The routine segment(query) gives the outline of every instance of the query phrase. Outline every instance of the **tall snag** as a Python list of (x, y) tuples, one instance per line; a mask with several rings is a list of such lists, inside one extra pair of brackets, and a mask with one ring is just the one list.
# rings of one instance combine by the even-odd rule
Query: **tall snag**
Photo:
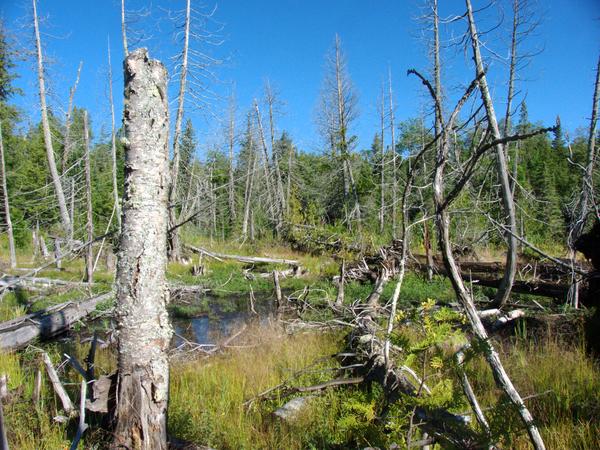
[(71, 235), (71, 229), (72, 225), (67, 208), (63, 189), (57, 167), (55, 159), (47, 108), (42, 49), (37, 13), (36, 0), (33, 0), (33, 13), (37, 58), (37, 71), (39, 90), (40, 104), (44, 141), (48, 165), (58, 203), (62, 225), (67, 237)]
[(4, 202), (3, 201), (5, 220), (7, 230), (10, 262), (10, 267), (14, 269), (17, 265), (15, 246), (10, 210), (6, 176), (2, 130), (2, 123), (0, 119), (0, 176), (2, 180), (2, 190)]
[(123, 199), (123, 218), (118, 259), (116, 284), (118, 305), (116, 312), (119, 339), (116, 420), (112, 449), (122, 448), (158, 450), (167, 448), (167, 409), (169, 378), (167, 351), (172, 332), (166, 308), (169, 296), (165, 278), (167, 217), (167, 191), (169, 184), (168, 144), (169, 122), (166, 78), (168, 73), (160, 61), (149, 60), (146, 48), (130, 52), (124, 63), (125, 93), (124, 122), (125, 138), (125, 183)]
[[(517, 266), (517, 233), (515, 206), (510, 184), (504, 143), (498, 143), (495, 148), (496, 153), (497, 169), (507, 230), (506, 237), (508, 246), (506, 259), (505, 272), (494, 301), (497, 307), (503, 307), (508, 301), (515, 278)], [(466, 0), (468, 22), (477, 79), (480, 93), (486, 112), (487, 119), (492, 137), (499, 142), (501, 135), (492, 99), (487, 82), (483, 61), (480, 49), (479, 35), (475, 24), (474, 15), (470, 0)]]

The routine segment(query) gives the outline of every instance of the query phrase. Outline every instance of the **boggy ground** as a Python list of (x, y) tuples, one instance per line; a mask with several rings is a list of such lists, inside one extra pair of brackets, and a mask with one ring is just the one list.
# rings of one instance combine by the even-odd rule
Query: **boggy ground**
[[(171, 393), (169, 411), (169, 430), (173, 436), (217, 449), (332, 448), (351, 448), (405, 446), (409, 433), (413, 440), (420, 438), (419, 431), (410, 426), (414, 400), (405, 399), (382, 419), (382, 392), (374, 386), (370, 390), (361, 385), (328, 389), (316, 395), (292, 422), (283, 422), (271, 413), (297, 394), (285, 397), (279, 389), (266, 399), (245, 403), (271, 387), (284, 383), (289, 386), (309, 386), (334, 378), (340, 362), (333, 356), (344, 349), (346, 330), (286, 333), (279, 323), (264, 321), (251, 324), (228, 346), (212, 356), (199, 352), (174, 355), (171, 368)], [(496, 341), (505, 367), (539, 423), (547, 447), (551, 449), (600, 449), (600, 426), (595, 419), (600, 413), (600, 375), (597, 362), (588, 355), (578, 329), (551, 327), (541, 334), (524, 321)], [(431, 397), (416, 401), (440, 403), (455, 413), (468, 412), (448, 349), (437, 341), (447, 338), (446, 322), (431, 312), (453, 300), (453, 294), (446, 280), (438, 278), (428, 284), (420, 275), (408, 274), (403, 287), (398, 325), (394, 332), (394, 342), (409, 350), (395, 357), (424, 376), (432, 391)], [(64, 413), (43, 371), (41, 399), (35, 405), (32, 400), (37, 370), (41, 368), (38, 347), (47, 350), (56, 366), (64, 360), (61, 343), (39, 343), (21, 352), (0, 354), (0, 373), (8, 376), (9, 396), (2, 401), (11, 449), (55, 449), (68, 447), (75, 433), (76, 418), (62, 424), (52, 419)], [(487, 364), (476, 352), (467, 363), (467, 372), (498, 442), (505, 448), (529, 449), (527, 436), (517, 418), (496, 388)], [(204, 260), (206, 275), (199, 277), (191, 276), (188, 266), (174, 264), (169, 266), (169, 279), (174, 282), (204, 286), (211, 291), (213, 302), (222, 297), (225, 303), (232, 294), (244, 299), (251, 291), (269, 300), (272, 296), (272, 281), (268, 278), (248, 279), (239, 263)], [(329, 280), (337, 271), (337, 263), (326, 257), (309, 257), (270, 246), (267, 252), (259, 247), (243, 249), (246, 253), (299, 258), (310, 273), (306, 277), (282, 279), (285, 294), (291, 295), (309, 286), (308, 301), (314, 308), (307, 308), (302, 320), (331, 318), (326, 302), (335, 299), (336, 288)], [(2, 320), (58, 302), (83, 296), (83, 292), (54, 290), (51, 295), (24, 292), (6, 295), (0, 304)], [(105, 430), (102, 417), (89, 414), (89, 427), (79, 448), (103, 448), (110, 437)], [(74, 402), (78, 403), (80, 375), (68, 365), (60, 364), (59, 374)], [(115, 367), (115, 349), (109, 345), (96, 351), (97, 375), (110, 373)], [(60, 272), (49, 270), (42, 275), (74, 280), (82, 275), (81, 263), (71, 262)], [(366, 298), (372, 286), (350, 283), (346, 289), (346, 303)], [(70, 347), (80, 361), (84, 360), (90, 345), (76, 336)], [(100, 271), (96, 291), (109, 290), (112, 277)], [(391, 283), (381, 296), (384, 301), (391, 296)], [(480, 291), (476, 294), (481, 300), (487, 292)], [(173, 308), (172, 315), (186, 315)], [(260, 268), (267, 271), (275, 267)]]

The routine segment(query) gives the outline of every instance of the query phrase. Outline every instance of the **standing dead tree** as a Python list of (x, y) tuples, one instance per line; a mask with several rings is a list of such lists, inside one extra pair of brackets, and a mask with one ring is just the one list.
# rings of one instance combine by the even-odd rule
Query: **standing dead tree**
[(517, 231), (515, 206), (511, 188), (504, 145), (501, 141), (501, 135), (492, 99), (488, 85), (481, 53), (479, 37), (470, 0), (466, 0), (467, 15), (475, 69), (478, 86), (486, 113), (488, 126), (492, 136), (498, 143), (495, 147), (498, 177), (501, 189), (501, 194), (505, 218), (509, 232), (505, 235), (508, 244), (504, 276), (495, 298), (495, 306), (500, 307), (505, 305), (510, 297), (511, 289), (515, 279), (517, 263), (517, 242), (516, 235)]
[(46, 100), (46, 90), (44, 74), (44, 67), (42, 47), (36, 5), (37, 0), (33, 0), (33, 17), (37, 58), (37, 73), (39, 89), (40, 104), (44, 141), (48, 165), (58, 203), (62, 225), (64, 231), (67, 237), (71, 235), (71, 230), (72, 224), (67, 207), (63, 189), (56, 164), (51, 132), (48, 115), (48, 110)]
[(582, 167), (582, 180), (581, 195), (578, 200), (575, 210), (575, 213), (569, 230), (568, 243), (574, 258), (574, 247), (577, 240), (582, 234), (586, 225), (589, 213), (594, 210), (598, 220), (600, 220), (600, 215), (598, 212), (598, 206), (594, 197), (594, 169), (597, 163), (596, 131), (598, 116), (598, 110), (600, 99), (600, 56), (597, 63), (595, 83), (587, 145), (587, 159), (585, 167)]
[(381, 138), (380, 136), (380, 162), (381, 166), (380, 181), (380, 199), (379, 222), (379, 232), (384, 233), (385, 221), (385, 161), (385, 128), (386, 130), (385, 121), (385, 90), (382, 84), (381, 94), (380, 113)]
[(388, 68), (388, 75), (389, 118), (390, 136), (391, 140), (390, 145), (392, 153), (392, 209), (392, 232), (393, 236), (396, 236), (397, 226), (397, 216), (398, 186), (397, 159), (395, 135), (395, 124), (394, 103), (392, 83), (392, 75), (391, 68)]
[(247, 136), (248, 140), (247, 144), (248, 154), (245, 186), (244, 197), (244, 211), (242, 225), (242, 240), (245, 241), (248, 236), (248, 233), (250, 228), (252, 195), (254, 187), (254, 180), (257, 160), (254, 141), (251, 117), (248, 113), (247, 120)]
[(206, 85), (206, 81), (216, 78), (211, 68), (221, 62), (194, 46), (205, 45), (219, 46), (221, 42), (217, 36), (217, 32), (209, 31), (207, 23), (211, 20), (215, 10), (205, 13), (192, 8), (191, 0), (187, 0), (185, 11), (174, 18), (174, 22), (183, 22), (182, 30), (176, 31), (176, 36), (182, 37), (182, 51), (173, 58), (176, 62), (175, 71), (179, 76), (179, 82), (173, 139), (172, 144), (173, 152), (170, 168), (171, 184), (169, 188), (169, 229), (168, 238), (169, 258), (177, 261), (180, 257), (181, 246), (179, 240), (179, 224), (181, 220), (177, 207), (183, 198), (179, 188), (179, 175), (181, 168), (180, 142), (182, 134), (182, 124), (187, 101), (196, 107), (205, 106), (207, 99), (211, 95)]
[[(506, 107), (502, 134), (507, 137), (512, 131), (512, 117), (514, 113), (513, 108), (515, 99), (519, 92), (517, 84), (519, 77), (519, 71), (525, 67), (537, 52), (528, 52), (522, 49), (523, 44), (527, 37), (534, 33), (539, 23), (536, 19), (535, 8), (529, 0), (512, 0), (512, 6), (513, 18), (511, 26), (511, 38), (509, 64), (509, 74), (507, 88)], [(512, 159), (512, 173), (510, 179), (511, 190), (514, 198), (516, 190), (518, 173), (519, 143), (518, 141), (515, 146), (511, 146), (509, 142), (506, 144), (505, 153), (508, 160)]]
[(159, 61), (149, 59), (145, 48), (130, 53), (124, 62), (125, 94), (124, 128), (125, 132), (125, 186), (123, 200), (123, 220), (116, 280), (118, 306), (116, 310), (119, 337), (116, 419), (112, 448), (167, 449), (167, 423), (166, 418), (169, 381), (169, 369), (167, 351), (172, 332), (166, 308), (169, 296), (165, 278), (166, 254), (169, 123), (167, 91), (167, 71)]
[(278, 104), (278, 96), (267, 79), (265, 86), (265, 100), (268, 109), (269, 119), (270, 142), (272, 163), (275, 171), (277, 196), (280, 210), (281, 220), (283, 221), (284, 212), (286, 211), (286, 197), (284, 192), (282, 176), (280, 168), (279, 156), (275, 150), (275, 111)]
[(272, 177), (270, 167), (270, 160), (263, 127), (261, 114), (257, 100), (255, 98), (254, 105), (255, 118), (258, 130), (261, 146), (263, 153), (263, 166), (267, 197), (268, 207), (272, 221), (274, 225), (277, 234), (281, 228), (283, 220), (281, 205), (278, 195), (272, 184)]
[[(171, 182), (169, 189), (169, 202), (171, 206), (169, 209), (169, 225), (170, 229), (176, 225), (176, 210), (174, 206), (177, 191), (180, 159), (180, 140), (184, 110), (186, 86), (187, 81), (190, 32), (191, 12), (191, 0), (187, 0), (186, 4), (184, 28), (183, 39), (183, 48), (181, 54), (181, 60), (178, 99), (178, 105), (176, 114), (175, 125), (173, 140), (173, 153), (170, 176)], [(171, 260), (179, 260), (180, 247), (177, 227), (170, 232), (168, 237), (169, 247), (169, 256)]]
[(341, 40), (336, 33), (334, 47), (327, 59), (327, 67), (321, 95), (321, 106), (319, 119), (321, 131), (330, 144), (333, 158), (338, 158), (342, 175), (343, 193), (343, 213), (347, 228), (351, 230), (354, 219), (360, 223), (361, 210), (352, 167), (351, 152), (354, 138), (349, 135), (349, 127), (358, 115), (357, 106), (357, 97), (348, 73), (346, 61), (341, 46)]
[[(450, 216), (449, 207), (459, 195), (472, 176), (482, 156), (491, 150), (510, 142), (522, 140), (555, 129), (551, 128), (538, 129), (529, 134), (517, 135), (496, 138), (487, 134), (482, 139), (473, 134), (474, 149), (469, 159), (464, 162), (462, 172), (452, 186), (446, 186), (445, 170), (453, 140), (453, 135), (460, 127), (455, 126), (457, 118), (462, 107), (480, 84), (485, 74), (481, 71), (467, 89), (446, 121), (443, 120), (440, 103), (434, 88), (427, 79), (414, 70), (410, 70), (408, 74), (413, 74), (419, 77), (428, 90), (434, 101), (436, 112), (440, 119), (441, 133), (438, 138), (433, 184), (436, 223), (438, 230), (438, 238), (445, 267), (459, 301), (466, 314), (476, 339), (481, 343), (484, 355), (491, 369), (497, 385), (505, 393), (517, 410), (536, 449), (544, 449), (544, 443), (532, 416), (512, 383), (501, 362), (498, 354), (492, 344), (478, 314), (472, 295), (463, 282), (458, 265), (455, 259), (450, 236)], [(475, 117), (471, 116), (469, 122)]]
[(4, 143), (2, 133), (2, 123), (0, 119), (0, 176), (2, 180), (2, 185), (3, 205), (5, 221), (7, 230), (9, 250), (10, 267), (14, 269), (17, 265), (14, 237), (10, 211), (9, 198), (7, 186), (4, 150)]
[(71, 154), (72, 140), (71, 131), (73, 110), (74, 104), (73, 106), (74, 97), (79, 81), (83, 62), (80, 62), (78, 67), (76, 79), (74, 85), (71, 87), (69, 95), (68, 107), (65, 119), (65, 132), (63, 144), (63, 151), (61, 167), (61, 172), (63, 177), (68, 168), (68, 161)]
[(110, 46), (110, 39), (108, 45), (108, 78), (109, 98), (111, 114), (111, 147), (112, 169), (113, 196), (114, 208), (117, 220), (119, 233), (121, 229), (121, 211), (117, 179), (117, 159), (116, 138), (115, 115), (113, 95), (112, 84), (112, 70)]
[(228, 144), (228, 204), (231, 223), (235, 223), (237, 215), (235, 204), (235, 189), (234, 166), (235, 129), (235, 112), (236, 112), (234, 95), (232, 93), (229, 103), (229, 116), (227, 132)]
[(93, 283), (93, 273), (94, 269), (93, 258), (93, 221), (92, 198), (91, 178), (90, 155), (89, 133), (88, 118), (87, 111), (84, 111), (83, 118), (84, 131), (85, 167), (86, 206), (86, 227), (88, 244), (86, 247), (86, 254), (85, 258), (86, 262), (86, 280), (90, 289)]

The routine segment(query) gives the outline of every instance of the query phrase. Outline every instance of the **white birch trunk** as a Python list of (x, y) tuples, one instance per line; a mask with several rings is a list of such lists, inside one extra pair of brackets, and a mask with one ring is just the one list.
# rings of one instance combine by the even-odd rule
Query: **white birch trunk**
[(166, 78), (168, 72), (159, 61), (149, 60), (146, 49), (137, 49), (125, 59), (125, 104), (124, 119), (125, 141), (125, 186), (123, 198), (123, 219), (116, 282), (118, 305), (116, 311), (119, 343), (116, 424), (112, 449), (125, 448), (151, 450), (167, 449), (167, 411), (169, 376), (167, 352), (172, 330), (166, 308), (169, 297), (165, 274), (167, 260), (166, 247), (167, 217), (167, 190), (169, 185), (168, 148), (169, 121)]

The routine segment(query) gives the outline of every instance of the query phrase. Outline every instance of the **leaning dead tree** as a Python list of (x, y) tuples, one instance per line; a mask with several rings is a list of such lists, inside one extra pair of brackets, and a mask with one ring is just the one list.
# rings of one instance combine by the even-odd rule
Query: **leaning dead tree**
[(62, 225), (66, 236), (70, 236), (72, 224), (67, 207), (63, 189), (57, 168), (54, 151), (48, 115), (48, 110), (46, 100), (46, 92), (42, 46), (40, 35), (36, 4), (36, 0), (33, 0), (33, 17), (37, 58), (37, 73), (39, 89), (40, 104), (40, 108), (42, 120), (43, 134), (48, 166), (52, 180), (59, 208)]
[[(436, 211), (436, 223), (438, 230), (438, 237), (446, 269), (458, 299), (465, 312), (475, 336), (482, 344), (484, 355), (493, 372), (494, 378), (499, 388), (503, 390), (518, 411), (526, 427), (530, 437), (536, 449), (545, 449), (544, 444), (538, 429), (533, 420), (532, 416), (512, 383), (501, 362), (498, 354), (492, 344), (479, 316), (472, 296), (462, 280), (458, 266), (454, 257), (450, 235), (450, 216), (448, 208), (451, 202), (462, 189), (467, 180), (463, 177), (448, 191), (445, 187), (444, 173), (447, 163), (456, 119), (461, 108), (471, 95), (481, 78), (477, 78), (469, 87), (446, 122), (442, 124), (442, 129), (436, 157), (436, 162), (433, 180), (434, 199)], [(504, 143), (510, 138), (501, 138), (500, 140), (494, 139), (478, 148), (474, 155), (481, 154)], [(430, 93), (435, 94), (428, 81), (423, 81), (430, 89)], [(523, 136), (516, 137), (512, 136), (513, 140), (523, 139)], [(440, 108), (435, 96), (436, 108)]]
[(159, 61), (149, 59), (146, 49), (139, 49), (130, 53), (124, 62), (125, 94), (124, 129), (125, 133), (125, 186), (123, 198), (123, 219), (116, 282), (117, 293), (118, 355), (118, 378), (116, 390), (116, 424), (111, 448), (167, 449), (166, 417), (169, 381), (169, 370), (167, 351), (172, 332), (166, 308), (169, 296), (165, 278), (166, 254), (169, 119), (167, 93), (167, 71)]
[[(439, 99), (433, 86), (418, 72), (412, 70), (408, 73), (418, 76), (427, 88), (434, 102), (441, 130), (438, 138), (433, 179), (433, 185), (436, 223), (438, 230), (438, 238), (443, 257), (445, 267), (459, 301), (466, 314), (475, 337), (482, 345), (484, 355), (490, 367), (499, 388), (503, 390), (517, 410), (536, 449), (544, 449), (544, 443), (530, 413), (518, 392), (513, 385), (501, 362), (498, 354), (492, 344), (478, 314), (472, 295), (463, 282), (458, 265), (455, 259), (450, 236), (450, 205), (459, 195), (472, 176), (482, 156), (492, 149), (498, 151), (508, 142), (521, 140), (553, 129), (540, 129), (526, 135), (500, 136), (492, 130), (481, 138), (473, 137), (473, 153), (462, 165), (462, 172), (451, 186), (446, 185), (445, 170), (448, 163), (450, 150), (453, 144), (453, 135), (464, 126), (457, 127), (455, 123), (462, 107), (479, 86), (480, 91), (485, 78), (483, 70), (477, 70), (476, 77), (467, 89), (448, 118), (444, 120)], [(472, 33), (476, 34), (471, 12), (470, 17)], [(484, 106), (489, 99), (486, 94), (482, 94)], [(488, 122), (491, 116), (486, 108)], [(468, 10), (471, 11), (469, 1), (467, 0)], [(468, 121), (475, 120), (473, 115)]]
[(492, 136), (498, 143), (495, 148), (498, 178), (500, 184), (502, 201), (507, 229), (506, 238), (508, 244), (504, 277), (495, 297), (495, 305), (500, 307), (506, 304), (510, 296), (512, 285), (515, 281), (517, 258), (517, 242), (516, 235), (517, 231), (515, 206), (510, 183), (504, 143), (500, 143), (502, 135), (500, 131), (492, 99), (488, 85), (481, 53), (479, 37), (470, 0), (466, 0), (467, 14), (476, 75), (478, 86), (486, 113), (488, 126)]

